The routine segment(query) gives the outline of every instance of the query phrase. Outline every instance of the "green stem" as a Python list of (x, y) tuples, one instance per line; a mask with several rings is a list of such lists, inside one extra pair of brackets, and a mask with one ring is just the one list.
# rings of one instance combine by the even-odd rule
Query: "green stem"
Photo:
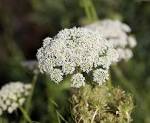
[(61, 121), (58, 115), (57, 113), (57, 115), (58, 123), (61, 123)]
[(85, 12), (88, 20), (91, 22), (92, 20), (91, 14), (89, 10), (89, 6), (87, 1), (85, 0), (83, 0), (83, 2), (84, 6), (83, 4)]
[(51, 122), (54, 123), (60, 123), (61, 120), (65, 122), (65, 123), (67, 122), (63, 120), (65, 120), (57, 110), (58, 108), (59, 110), (59, 108), (56, 102), (54, 101), (57, 100), (58, 97), (61, 98), (63, 97), (59, 97), (60, 95), (65, 96), (61, 93), (64, 93), (64, 91), (69, 89), (70, 87), (70, 77), (72, 76), (69, 76), (65, 78), (60, 84), (56, 84), (52, 82), (51, 84), (47, 82), (46, 85), (47, 83), (47, 89), (48, 105), (48, 111), (50, 115), (51, 119)]
[[(64, 121), (64, 123), (68, 123), (60, 113), (56, 110), (57, 118), (58, 118), (58, 122), (61, 123), (61, 120)], [(60, 120), (60, 119), (62, 119)]]
[(111, 73), (109, 69), (109, 79), (107, 83), (108, 85), (109, 90), (111, 91), (112, 89), (112, 84)]
[(32, 121), (29, 116), (27, 112), (28, 111), (26, 111), (21, 107), (19, 107), (19, 108), (23, 115), (25, 120), (29, 123), (32, 123)]
[[(38, 73), (34, 73), (34, 74), (31, 84), (32, 82), (32, 87), (31, 92), (28, 99), (27, 98), (27, 102), (25, 106), (25, 107), (27, 114), (31, 115), (30, 114), (31, 107), (32, 101), (32, 99), (35, 87), (38, 76)], [(21, 119), (21, 123), (25, 123), (24, 119)]]
[(38, 77), (38, 73), (36, 73), (34, 74), (31, 84), (32, 82), (32, 87), (31, 92), (26, 104), (26, 107), (25, 107), (28, 114), (30, 114), (30, 112), (32, 100), (33, 95), (36, 83)]
[(93, 0), (89, 0), (90, 5), (90, 9), (89, 7), (91, 14), (93, 22), (94, 20), (95, 22), (98, 18), (98, 16), (96, 10), (92, 1)]
[(81, 5), (84, 9), (88, 20), (90, 22), (96, 21), (98, 18), (95, 8), (93, 4), (92, 0), (81, 0)]

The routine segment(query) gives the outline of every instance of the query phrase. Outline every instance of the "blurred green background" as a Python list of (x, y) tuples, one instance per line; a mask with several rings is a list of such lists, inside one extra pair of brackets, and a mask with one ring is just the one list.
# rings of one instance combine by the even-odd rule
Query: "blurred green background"
[[(83, 8), (81, 5), (81, 0), (0, 0), (0, 86), (10, 81), (15, 81), (19, 80), (25, 82), (30, 82), (34, 73), (31, 72), (22, 67), (20, 63), (25, 60), (36, 60), (36, 53), (38, 48), (41, 47), (42, 41), (46, 36), (54, 36), (60, 30), (64, 28), (68, 28), (76, 26), (81, 26), (87, 23), (86, 16)], [(120, 66), (122, 73), (126, 78), (122, 77), (116, 79), (115, 77), (113, 78), (116, 85), (115, 80), (117, 80), (117, 84), (120, 84), (121, 87), (134, 94), (135, 100), (135, 108), (133, 114), (133, 123), (150, 123), (150, 1), (148, 0), (93, 0), (94, 5), (99, 19), (110, 18), (114, 19), (116, 18), (121, 20), (129, 25), (132, 29), (132, 33), (136, 36), (138, 44), (134, 51), (134, 57), (128, 62), (120, 64)], [(54, 117), (50, 115), (53, 111), (52, 107), (49, 112), (47, 104), (48, 102), (47, 96), (53, 96), (52, 92), (53, 93), (58, 92), (59, 88), (54, 88), (55, 85), (50, 85), (44, 77), (40, 75), (35, 89), (33, 105), (31, 116), (33, 120), (38, 121), (42, 123), (50, 122)], [(13, 114), (13, 117), (8, 116), (11, 122), (13, 118), (18, 116), (18, 114)], [(58, 108), (60, 109), (66, 108), (64, 106), (64, 98), (61, 103), (62, 106)], [(47, 83), (49, 87), (52, 86), (53, 90), (48, 91)], [(124, 83), (124, 79), (129, 81)], [(61, 94), (65, 96), (65, 93)]]

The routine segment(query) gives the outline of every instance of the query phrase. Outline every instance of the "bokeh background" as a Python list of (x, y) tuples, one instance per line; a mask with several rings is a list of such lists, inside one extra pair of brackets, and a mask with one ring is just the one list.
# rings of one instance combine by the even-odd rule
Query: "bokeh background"
[[(22, 66), (21, 63), (26, 60), (36, 60), (36, 55), (37, 49), (41, 47), (42, 41), (45, 37), (49, 36), (53, 37), (60, 30), (64, 28), (68, 28), (76, 26), (81, 26), (87, 23), (86, 16), (85, 12), (81, 4), (80, 0), (0, 0), (0, 86), (10, 81), (16, 81), (31, 82), (33, 74), (33, 72), (29, 71)], [(119, 19), (128, 24), (132, 28), (132, 32), (136, 37), (138, 44), (134, 50), (134, 57), (130, 61), (120, 64), (121, 74), (117, 79), (114, 76), (114, 84), (122, 86), (126, 91), (131, 92), (134, 96), (135, 106), (133, 114), (133, 123), (150, 123), (150, 1), (148, 0), (93, 0), (94, 5), (99, 19), (110, 18), (115, 19)], [(53, 93), (57, 94), (58, 90), (62, 90), (59, 88), (54, 88), (54, 84), (49, 84), (48, 80), (45, 80), (43, 76), (39, 75), (35, 90), (34, 96), (34, 100), (32, 106), (31, 116), (33, 120), (43, 123), (51, 122), (54, 117), (50, 114), (53, 114), (53, 107), (49, 111), (47, 106), (48, 101), (47, 96), (53, 97)], [(62, 99), (58, 98), (58, 100), (61, 100), (61, 106), (57, 107), (60, 110), (65, 108), (65, 98)], [(13, 116), (7, 116), (9, 120), (13, 122), (13, 119), (19, 117), (18, 114), (14, 113)], [(50, 86), (54, 89), (50, 89), (46, 86)], [(64, 93), (61, 95), (65, 95)]]

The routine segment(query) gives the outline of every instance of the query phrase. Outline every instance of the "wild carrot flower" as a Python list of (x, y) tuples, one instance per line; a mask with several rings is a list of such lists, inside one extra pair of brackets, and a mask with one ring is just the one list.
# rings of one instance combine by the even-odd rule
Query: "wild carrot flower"
[(106, 19), (102, 20), (92, 24), (86, 26), (85, 28), (92, 29), (90, 30), (96, 31), (103, 35), (103, 37), (107, 39), (107, 40), (113, 44), (114, 48), (118, 51), (119, 57), (119, 61), (125, 59), (123, 60), (128, 60), (133, 56), (132, 49), (133, 48), (136, 46), (136, 41), (135, 37), (130, 35), (129, 33), (131, 32), (131, 28), (126, 24), (121, 22), (122, 21), (116, 20), (115, 20)]
[(11, 113), (18, 108), (18, 107), (23, 105), (27, 96), (30, 94), (31, 86), (31, 84), (24, 84), (20, 82), (11, 82), (7, 84), (2, 87), (0, 91), (0, 114), (1, 116), (4, 111), (5, 111), (9, 113)]
[[(117, 51), (113, 48), (112, 44), (103, 38), (101, 36), (98, 32), (94, 32), (87, 29), (74, 27), (74, 28), (69, 29), (65, 29), (61, 31), (53, 38), (48, 37), (44, 39), (43, 46), (38, 50), (37, 55), (40, 71), (49, 75), (52, 81), (56, 83), (62, 82), (61, 81), (70, 74), (72, 76), (71, 83), (72, 81), (71, 86), (73, 87), (77, 87), (84, 86), (86, 81), (88, 81), (86, 77), (92, 74), (93, 74), (93, 80), (91, 81), (94, 81), (100, 84), (101, 83), (108, 79), (108, 70), (110, 66), (112, 63), (117, 61), (118, 57)], [(104, 78), (97, 81), (97, 74), (98, 74)]]

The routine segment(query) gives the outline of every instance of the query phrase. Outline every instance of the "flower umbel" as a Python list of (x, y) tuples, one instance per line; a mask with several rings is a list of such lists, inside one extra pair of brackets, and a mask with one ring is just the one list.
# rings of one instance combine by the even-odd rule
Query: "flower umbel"
[(92, 24), (86, 26), (85, 28), (92, 29), (90, 30), (96, 31), (103, 35), (107, 40), (113, 44), (114, 48), (118, 51), (119, 57), (119, 61), (123, 59), (126, 60), (128, 60), (133, 56), (132, 49), (133, 48), (136, 46), (136, 39), (134, 38), (135, 37), (128, 34), (131, 32), (131, 28), (126, 24), (121, 22), (122, 21), (116, 20), (105, 19), (103, 20), (102, 20)]
[[(72, 75), (72, 82), (71, 86), (76, 87), (84, 86), (86, 81), (86, 77), (89, 74), (93, 73), (93, 70), (99, 69), (99, 68), (106, 72), (103, 73), (107, 73), (108, 70), (112, 62), (116, 61), (118, 57), (117, 51), (113, 48), (112, 44), (103, 38), (101, 36), (99, 33), (91, 31), (87, 29), (74, 27), (74, 28), (69, 29), (65, 29), (61, 31), (53, 38), (49, 38), (44, 39), (43, 46), (38, 50), (37, 54), (37, 58), (39, 63), (39, 67), (41, 72), (50, 75), (51, 80), (57, 83), (58, 83), (63, 80), (63, 78), (67, 76), (68, 75)], [(106, 80), (104, 79), (100, 79), (103, 81), (99, 82), (95, 81), (95, 82), (100, 83), (104, 83), (102, 82)], [(107, 77), (103, 77), (106, 78), (107, 80)]]
[(11, 113), (18, 108), (18, 107), (23, 105), (27, 96), (30, 94), (30, 91), (32, 87), (31, 84), (24, 84), (20, 82), (11, 82), (7, 84), (2, 87), (0, 91), (0, 114), (1, 116), (3, 112), (6, 111), (9, 113)]

